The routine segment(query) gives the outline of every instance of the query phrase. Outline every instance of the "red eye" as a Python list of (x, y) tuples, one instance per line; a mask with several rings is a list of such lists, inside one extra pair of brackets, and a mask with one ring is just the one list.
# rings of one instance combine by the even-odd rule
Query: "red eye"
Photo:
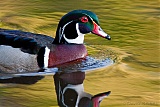
[(85, 23), (88, 22), (88, 18), (85, 16), (84, 16), (80, 18), (81, 22)]

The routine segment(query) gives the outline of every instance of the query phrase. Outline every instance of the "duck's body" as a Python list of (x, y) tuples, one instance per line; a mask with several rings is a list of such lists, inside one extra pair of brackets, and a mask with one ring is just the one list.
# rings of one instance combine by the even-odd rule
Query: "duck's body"
[[(55, 40), (53, 38), (45, 35), (37, 34), (26, 32), (21, 31), (13, 30), (0, 29), (1, 39), (3, 35), (4, 36), (7, 38), (6, 36), (8, 36), (8, 41), (10, 39), (10, 45), (4, 45), (8, 43), (3, 43), (3, 45), (1, 45), (0, 46), (0, 56), (1, 54), (0, 63), (0, 72), (14, 73), (19, 72), (27, 72), (36, 71), (40, 70), (40, 66), (44, 66), (43, 63), (43, 61), (41, 64), (40, 62), (38, 67), (37, 60), (37, 56), (41, 57), (40, 55), (40, 48), (42, 48), (41, 50), (43, 51), (43, 47), (47, 46), (48, 47), (50, 52), (48, 53), (49, 55), (48, 63), (47, 67), (49, 68), (57, 66), (61, 64), (79, 59), (85, 58), (86, 54), (87, 56), (87, 51), (84, 45), (82, 44), (58, 44), (53, 44), (51, 43)], [(9, 37), (14, 37), (15, 34), (17, 38), (24, 38), (24, 42), (26, 37), (34, 40), (36, 44), (31, 47), (35, 47), (34, 50), (39, 50), (34, 52), (34, 51), (26, 49), (26, 50), (21, 47), (22, 46), (21, 44), (17, 44), (16, 46), (12, 47), (12, 46), (13, 43), (14, 45), (17, 43), (13, 40), (16, 38), (12, 38), (12, 40)], [(45, 54), (42, 54), (42, 59), (44, 55)], [(2, 43), (2, 40), (0, 40), (1, 42)], [(11, 41), (13, 42), (12, 44), (11, 42)], [(30, 43), (29, 41), (28, 45)], [(37, 49), (35, 48), (39, 48), (39, 49)]]
[[(37, 52), (33, 52), (39, 50), (38, 48), (41, 48), (38, 46), (47, 46), (51, 45), (54, 39), (51, 37), (45, 35), (37, 34), (27, 32), (19, 31), (21, 30), (16, 30), (0, 29), (0, 57), (1, 55), (0, 62), (0, 72), (7, 73), (27, 72), (34, 71), (38, 71), (39, 69), (39, 67), (37, 63)], [(33, 39), (35, 41), (34, 46), (31, 44), (31, 46), (27, 47), (32, 50), (24, 49), (23, 49), (24, 47), (30, 44)], [(25, 42), (27, 38), (30, 38), (30, 41), (26, 42), (28, 43)], [(30, 47), (35, 47), (33, 50)], [(16, 41), (15, 41), (17, 37), (17, 39), (20, 39)], [(21, 39), (22, 38), (24, 39)], [(27, 44), (24, 44), (25, 43)], [(25, 51), (27, 52), (24, 52)]]
[(55, 39), (51, 37), (45, 35), (37, 34), (16, 30), (12, 30), (0, 29), (0, 72), (10, 73), (21, 72), (27, 72), (36, 71), (47, 68), (54, 67), (61, 64), (79, 59), (85, 58), (87, 54), (87, 50), (83, 44), (84, 39), (84, 35), (91, 32), (94, 34), (96, 34), (105, 38), (110, 39), (110, 38), (107, 34), (103, 32), (99, 25), (98, 19), (96, 15), (93, 13), (89, 11), (85, 10), (77, 10), (70, 12), (64, 16), (62, 18), (59, 23), (57, 30)]

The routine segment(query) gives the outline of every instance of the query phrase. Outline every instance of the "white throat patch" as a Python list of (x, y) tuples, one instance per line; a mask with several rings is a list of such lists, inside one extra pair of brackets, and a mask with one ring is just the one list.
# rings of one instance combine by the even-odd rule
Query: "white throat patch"
[(76, 30), (78, 35), (78, 37), (74, 39), (67, 39), (65, 36), (65, 34), (63, 34), (64, 39), (69, 43), (82, 44), (83, 44), (84, 40), (84, 36), (85, 34), (80, 33), (79, 28), (79, 24), (77, 22), (76, 26)]
[[(76, 103), (75, 107), (78, 107), (79, 101), (82, 99), (80, 98), (86, 97), (90, 99), (91, 99), (92, 95), (88, 93), (84, 92), (84, 88), (83, 84), (73, 85), (69, 84), (62, 90), (62, 94), (64, 94), (67, 89), (70, 89), (75, 90), (78, 95), (76, 102)], [(65, 101), (64, 96), (62, 96), (62, 100), (61, 100), (63, 104), (67, 107), (68, 107), (65, 103), (64, 101), (64, 99)]]

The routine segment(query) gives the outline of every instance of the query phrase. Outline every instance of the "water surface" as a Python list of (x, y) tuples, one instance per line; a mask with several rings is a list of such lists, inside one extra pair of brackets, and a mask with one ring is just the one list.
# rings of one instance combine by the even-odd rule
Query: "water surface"
[[(114, 0), (102, 0), (101, 2), (93, 0), (89, 1), (82, 0), (77, 2), (73, 0), (67, 1), (61, 0), (63, 1), (35, 0), (0, 0), (0, 27), (3, 28), (18, 29), (38, 33), (49, 35), (54, 37), (59, 19), (66, 13), (74, 9), (87, 9), (95, 12), (98, 16), (102, 27), (107, 33), (111, 35), (112, 39), (111, 41), (107, 41), (103, 39), (93, 35), (86, 35), (85, 40), (85, 44), (88, 50), (90, 56), (99, 57), (105, 54), (116, 57), (116, 63), (111, 66), (104, 68), (93, 70), (87, 73), (84, 82), (84, 86), (86, 91), (93, 94), (110, 90), (112, 91), (111, 95), (107, 98), (102, 101), (101, 107), (118, 107), (158, 107), (160, 102), (159, 93), (160, 86), (159, 79), (159, 71), (160, 59), (159, 52), (160, 54), (159, 37), (160, 32), (159, 29), (159, 22), (160, 14), (159, 1), (155, 0), (133, 0), (135, 1), (125, 0), (120, 1)], [(38, 107), (57, 107), (56, 96), (53, 83), (53, 76), (47, 76), (33, 85), (15, 84), (0, 84), (0, 106), (5, 107)]]

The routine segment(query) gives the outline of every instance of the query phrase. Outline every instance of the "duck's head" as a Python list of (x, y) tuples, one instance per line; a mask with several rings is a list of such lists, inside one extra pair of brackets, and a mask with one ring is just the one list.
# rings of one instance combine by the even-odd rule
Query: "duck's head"
[(86, 10), (75, 10), (68, 13), (62, 17), (58, 25), (57, 31), (56, 32), (56, 36), (54, 41), (53, 44), (83, 44), (84, 40), (84, 35), (88, 33), (92, 33), (107, 39), (109, 40), (111, 39), (110, 36), (103, 31), (100, 26), (98, 18), (93, 12)]

